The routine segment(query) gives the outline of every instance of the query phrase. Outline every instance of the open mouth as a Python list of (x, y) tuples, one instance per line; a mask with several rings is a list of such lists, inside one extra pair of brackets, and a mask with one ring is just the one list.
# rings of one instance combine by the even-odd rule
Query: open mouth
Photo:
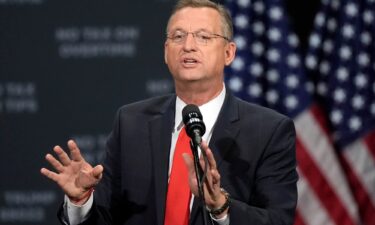
[(183, 65), (188, 66), (193, 66), (198, 64), (199, 63), (198, 60), (197, 60), (193, 58), (184, 58), (182, 61)]

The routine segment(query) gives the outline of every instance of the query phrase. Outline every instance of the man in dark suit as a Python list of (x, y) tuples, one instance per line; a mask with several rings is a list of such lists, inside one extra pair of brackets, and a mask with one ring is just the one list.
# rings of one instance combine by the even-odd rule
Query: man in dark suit
[[(201, 166), (208, 168), (204, 186), (205, 201), (209, 220), (207, 224), (213, 223), (222, 225), (233, 224), (237, 225), (248, 224), (260, 225), (265, 224), (292, 224), (297, 200), (296, 184), (297, 180), (295, 153), (295, 134), (293, 121), (273, 111), (241, 101), (226, 90), (224, 83), (224, 66), (229, 65), (234, 59), (236, 47), (232, 39), (233, 34), (231, 20), (225, 9), (221, 6), (206, 0), (182, 0), (177, 3), (168, 23), (165, 47), (165, 61), (174, 79), (176, 94), (154, 98), (124, 106), (117, 113), (112, 131), (108, 139), (106, 155), (103, 165), (92, 166), (85, 161), (73, 140), (68, 142), (70, 157), (60, 146), (53, 148), (59, 159), (47, 153), (46, 159), (55, 168), (56, 172), (42, 168), (41, 173), (56, 182), (66, 194), (65, 202), (60, 212), (61, 222), (68, 224), (124, 224), (129, 225), (162, 224), (202, 224), (202, 205), (199, 196), (193, 161), (188, 153), (178, 153), (177, 147), (183, 130), (181, 111), (186, 104), (197, 104), (202, 112), (207, 129), (199, 149), (207, 154), (208, 163), (201, 162)], [(173, 170), (176, 164), (175, 157), (183, 157), (186, 173), (186, 177), (177, 191), (186, 185), (192, 199), (188, 197), (187, 214), (173, 211), (175, 206), (170, 204), (170, 196)]]

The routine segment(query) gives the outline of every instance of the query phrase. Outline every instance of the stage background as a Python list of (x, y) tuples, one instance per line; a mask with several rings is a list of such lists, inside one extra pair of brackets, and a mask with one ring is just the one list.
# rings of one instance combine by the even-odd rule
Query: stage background
[[(56, 211), (64, 196), (54, 183), (39, 174), (40, 168), (47, 166), (44, 156), (56, 145), (66, 146), (66, 141), (71, 138), (75, 139), (88, 160), (95, 164), (102, 158), (106, 137), (110, 130), (115, 111), (122, 105), (152, 96), (173, 92), (173, 84), (163, 60), (163, 46), (167, 19), (174, 1), (170, 0), (102, 1), (83, 0), (79, 1), (23, 0), (0, 0), (0, 224), (18, 224), (52, 225), (57, 224)], [(302, 47), (306, 47), (307, 39), (318, 4), (316, 0), (302, 1), (290, 0), (286, 2), (293, 27), (300, 37)]]

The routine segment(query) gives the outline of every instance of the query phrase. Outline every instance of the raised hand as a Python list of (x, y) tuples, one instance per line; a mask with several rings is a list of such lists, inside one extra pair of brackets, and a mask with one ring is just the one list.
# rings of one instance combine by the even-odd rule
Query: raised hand
[(86, 202), (90, 195), (93, 189), (98, 183), (102, 177), (103, 167), (100, 165), (93, 167), (88, 163), (85, 160), (82, 156), (78, 147), (73, 140), (68, 140), (68, 147), (70, 151), (70, 158), (68, 155), (60, 146), (55, 146), (53, 149), (57, 155), (58, 159), (51, 155), (52, 154), (47, 154), (45, 157), (48, 162), (52, 165), (56, 172), (54, 172), (45, 168), (41, 168), (41, 173), (50, 179), (56, 182), (65, 193), (70, 199), (74, 203), (80, 205)]
[[(204, 193), (206, 205), (211, 209), (220, 208), (224, 204), (226, 200), (225, 196), (221, 190), (220, 181), (220, 175), (217, 169), (216, 161), (215, 160), (212, 151), (203, 140), (200, 146), (201, 150), (205, 152), (207, 156), (208, 161), (208, 165), (205, 165), (205, 160), (204, 162), (203, 158), (201, 154), (200, 161), (200, 165), (204, 171), (205, 166), (208, 166), (207, 170), (207, 174), (206, 178), (204, 182)], [(187, 154), (183, 154), (184, 160), (189, 172), (189, 183), (191, 191), (195, 196), (199, 196), (198, 183), (196, 177), (193, 158)], [(228, 211), (224, 211), (218, 218), (225, 215)]]

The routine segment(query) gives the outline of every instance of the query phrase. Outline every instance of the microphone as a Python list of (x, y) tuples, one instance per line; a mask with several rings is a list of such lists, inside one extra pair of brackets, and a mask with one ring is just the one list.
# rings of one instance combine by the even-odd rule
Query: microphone
[[(207, 225), (207, 214), (206, 210), (207, 206), (206, 206), (203, 188), (203, 183), (206, 177), (207, 171), (207, 166), (204, 166), (204, 169), (200, 166), (199, 161), (198, 146), (201, 144), (202, 138), (206, 130), (205, 125), (203, 121), (202, 115), (198, 107), (193, 104), (189, 104), (184, 107), (182, 111), (182, 116), (186, 131), (187, 135), (191, 138), (190, 146), (192, 150), (194, 158), (194, 167), (196, 174), (196, 178), (197, 180), (200, 199), (203, 205), (202, 210), (203, 220), (203, 224)], [(206, 165), (208, 165), (207, 155), (202, 150), (202, 155)]]
[(184, 107), (182, 111), (182, 115), (183, 121), (185, 125), (186, 132), (190, 138), (191, 138), (195, 145), (200, 145), (202, 138), (201, 138), (204, 134), (206, 130), (205, 125), (203, 121), (202, 115), (198, 107), (199, 106), (197, 106), (193, 104), (189, 104)]

